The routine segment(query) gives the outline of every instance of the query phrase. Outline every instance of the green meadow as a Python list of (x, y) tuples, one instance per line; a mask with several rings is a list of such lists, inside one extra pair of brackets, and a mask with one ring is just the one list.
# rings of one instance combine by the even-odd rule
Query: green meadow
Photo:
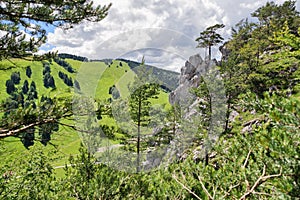
[[(8, 80), (13, 72), (20, 72), (21, 82), (16, 86), (21, 89), (25, 80), (30, 83), (34, 80), (39, 98), (43, 95), (45, 96), (61, 98), (72, 98), (75, 92), (73, 88), (66, 85), (63, 80), (59, 77), (58, 73), (63, 72), (69, 77), (79, 82), (80, 88), (79, 95), (82, 95), (104, 101), (112, 97), (109, 93), (109, 88), (115, 86), (118, 90), (122, 98), (126, 99), (129, 95), (129, 91), (128, 86), (133, 80), (136, 75), (131, 69), (126, 62), (122, 61), (114, 60), (109, 64), (100, 61), (86, 62), (70, 59), (64, 59), (74, 69), (75, 73), (70, 73), (64, 68), (53, 61), (49, 63), (52, 75), (55, 81), (55, 89), (44, 87), (43, 80), (43, 64), (39, 61), (31, 61), (16, 59), (9, 61), (5, 60), (0, 63), (2, 69), (0, 76), (0, 101), (5, 101), (9, 96), (6, 91), (6, 80)], [(77, 155), (81, 140), (80, 134), (71, 128), (60, 125), (59, 131), (52, 134), (50, 143), (44, 146), (45, 153), (49, 153), (53, 166), (58, 176), (63, 176), (64, 173), (63, 168), (68, 162), (70, 155)], [(9, 137), (4, 139), (0, 140), (0, 154), (2, 158), (0, 166), (9, 165), (13, 166), (14, 162), (21, 159), (23, 155), (30, 153), (30, 146), (29, 150), (25, 148), (18, 137)], [(161, 90), (158, 99), (152, 99), (150, 103), (163, 105), (165, 109), (171, 108), (168, 102), (168, 94)], [(99, 122), (101, 125), (116, 126), (117, 124), (113, 118), (105, 116)], [(116, 134), (115, 140), (110, 140), (111, 144), (119, 144), (119, 139), (124, 136), (120, 134)], [(26, 66), (30, 66), (32, 73), (31, 78), (26, 76)], [(37, 140), (34, 145), (41, 145)]]

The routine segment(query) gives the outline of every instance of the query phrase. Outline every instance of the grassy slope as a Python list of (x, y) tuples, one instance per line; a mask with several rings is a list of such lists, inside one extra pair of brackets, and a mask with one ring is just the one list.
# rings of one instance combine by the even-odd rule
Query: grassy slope
[[(101, 97), (101, 99), (106, 99), (112, 96), (110, 95), (109, 94), (109, 88), (114, 85), (116, 85), (120, 78), (124, 76), (125, 73), (128, 73), (128, 71), (131, 71), (127, 64), (124, 63), (121, 68), (119, 65), (119, 62), (117, 61), (113, 61), (113, 62), (104, 72), (102, 76), (99, 80), (98, 86), (96, 91), (96, 95), (97, 97)], [(128, 93), (125, 91), (124, 92), (120, 92), (124, 94)], [(124, 82), (123, 84), (125, 85), (128, 83)], [(123, 88), (119, 88), (117, 89), (121, 89)], [(129, 81), (129, 79), (126, 80)]]
[[(43, 85), (43, 77), (42, 75), (43, 67), (41, 62), (36, 62), (14, 59), (13, 61), (16, 67), (8, 61), (2, 61), (0, 64), (1, 69), (5, 69), (0, 75), (0, 101), (4, 100), (9, 96), (6, 92), (5, 82), (9, 79), (12, 72), (20, 71), (21, 75), (21, 81), (19, 87), (22, 87), (24, 81), (28, 79), (29, 83), (33, 80), (36, 82), (39, 98), (42, 94), (53, 97), (69, 97), (73, 95), (73, 89), (65, 85), (63, 81), (58, 76), (58, 72), (61, 71), (72, 77), (73, 80), (77, 79), (80, 84), (81, 89), (84, 94), (85, 95), (98, 98), (103, 100), (111, 97), (108, 92), (111, 85), (116, 85), (121, 94), (122, 97), (127, 97), (129, 93), (127, 86), (136, 74), (129, 68), (128, 63), (122, 63), (122, 67), (119, 66), (120, 61), (114, 61), (112, 65), (109, 67), (102, 62), (92, 62), (84, 63), (76, 60), (66, 59), (66, 61), (79, 73), (75, 74), (68, 73), (65, 69), (54, 62), (51, 65), (51, 75), (55, 78), (56, 90), (46, 89)], [(63, 127), (60, 131), (52, 135), (51, 143), (57, 146), (56, 151), (57, 151), (53, 156), (53, 166), (61, 166), (68, 162), (69, 155), (77, 155), (81, 140), (77, 132), (69, 128)], [(24, 152), (28, 151), (22, 144), (19, 139), (10, 137), (0, 141), (0, 154), (2, 158), (0, 165), (5, 165), (11, 163), (16, 159), (21, 159)], [(158, 99), (152, 100), (153, 104), (164, 104), (168, 106), (168, 94), (161, 92)], [(110, 118), (104, 118), (101, 122), (102, 124), (113, 125), (115, 124), (114, 120)], [(31, 66), (32, 74), (31, 78), (28, 78), (25, 71), (27, 66)], [(54, 146), (48, 145), (44, 149), (50, 152), (54, 150)], [(62, 168), (56, 170), (59, 175), (63, 174)]]
[[(33, 62), (15, 59), (11, 61), (13, 61), (16, 66), (4, 71), (0, 75), (0, 101), (5, 100), (8, 96), (5, 85), (6, 80), (10, 79), (11, 73), (19, 71), (21, 75), (21, 81), (18, 87), (22, 87), (25, 80), (28, 80), (30, 84), (33, 80), (36, 84), (39, 98), (43, 95), (54, 97), (66, 97), (72, 95), (72, 89), (65, 85), (63, 81), (58, 77), (58, 72), (61, 71), (67, 74), (74, 79), (77, 74), (72, 74), (68, 73), (65, 69), (55, 63), (51, 63), (51, 74), (54, 78), (57, 89), (54, 90), (45, 88), (43, 85), (43, 77), (42, 75), (43, 67), (41, 62)], [(62, 165), (68, 162), (68, 158), (71, 154), (73, 155), (78, 153), (78, 149), (81, 141), (77, 133), (69, 128), (62, 127), (60, 131), (52, 135), (51, 143), (57, 147), (55, 149), (53, 145), (48, 145), (44, 148), (47, 153), (56, 149), (56, 153), (53, 157), (53, 166)], [(5, 165), (11, 163), (16, 159), (21, 159), (23, 154), (28, 151), (22, 144), (18, 138), (9, 137), (1, 140), (0, 147), (0, 154), (2, 159), (0, 165)], [(32, 70), (32, 75), (30, 79), (26, 75), (26, 66), (30, 66)], [(1, 68), (8, 66), (13, 66), (13, 64), (7, 61), (1, 61)]]

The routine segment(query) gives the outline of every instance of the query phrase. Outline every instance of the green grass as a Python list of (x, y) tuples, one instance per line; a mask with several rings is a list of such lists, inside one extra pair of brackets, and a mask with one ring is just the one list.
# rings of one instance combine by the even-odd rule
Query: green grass
[[(21, 88), (25, 80), (28, 80), (29, 85), (33, 80), (36, 84), (39, 99), (42, 95), (54, 97), (68, 98), (72, 96), (73, 90), (64, 83), (58, 76), (58, 72), (61, 71), (67, 74), (73, 78), (73, 81), (77, 74), (72, 74), (66, 71), (65, 69), (54, 62), (51, 63), (51, 75), (54, 77), (56, 88), (55, 90), (45, 88), (43, 84), (43, 66), (41, 62), (33, 62), (24, 60), (16, 59), (12, 59), (13, 64), (8, 61), (2, 61), (0, 64), (2, 70), (0, 76), (0, 98), (1, 102), (10, 96), (6, 92), (6, 85), (5, 87), (6, 80), (10, 79), (11, 74), (14, 72), (20, 72), (21, 79), (20, 84), (16, 87)], [(59, 132), (52, 134), (51, 143), (52, 145), (49, 144), (43, 148), (45, 148), (45, 152), (56, 151), (55, 155), (51, 158), (53, 166), (57, 166), (64, 165), (68, 163), (68, 159), (70, 155), (76, 155), (78, 151), (81, 140), (78, 135), (74, 130), (65, 127), (61, 127)], [(0, 165), (4, 165), (12, 163), (18, 159), (22, 159), (23, 154), (29, 151), (24, 147), (19, 138), (9, 137), (1, 140), (0, 149), (0, 154), (2, 159)], [(31, 67), (32, 73), (31, 78), (26, 77), (26, 69), (27, 65)], [(57, 169), (58, 171), (62, 171), (62, 169)], [(39, 143), (37, 140), (35, 143)]]
[[(55, 81), (56, 89), (48, 88), (50, 89), (45, 88), (43, 84), (43, 67), (42, 62), (35, 61), (35, 62), (17, 59), (12, 59), (12, 63), (8, 61), (0, 61), (0, 67), (1, 71), (0, 76), (0, 102), (10, 96), (6, 92), (6, 88), (5, 84), (13, 72), (20, 72), (21, 78), (20, 84), (17, 87), (21, 88), (25, 80), (28, 80), (29, 84), (34, 80), (36, 84), (39, 98), (43, 95), (52, 97), (67, 98), (72, 98), (74, 90), (66, 85), (58, 76), (59, 71), (60, 71), (66, 74), (74, 80), (78, 80), (81, 88), (82, 95), (103, 100), (110, 98), (109, 89), (111, 86), (115, 85), (124, 99), (129, 96), (128, 84), (134, 79), (135, 74), (124, 61), (120, 67), (120, 61), (113, 61), (109, 68), (104, 62), (83, 62), (70, 59), (65, 60), (74, 68), (77, 73), (70, 73), (56, 63), (54, 62), (50, 63), (51, 73)], [(57, 152), (51, 156), (52, 167), (63, 166), (68, 163), (69, 155), (77, 155), (81, 140), (81, 139), (78, 133), (72, 129), (67, 127), (60, 127), (59, 131), (52, 134), (51, 139), (52, 146), (49, 144), (44, 147), (46, 153), (54, 151)], [(2, 159), (0, 163), (0, 167), (6, 165), (12, 165), (17, 159), (22, 159), (24, 154), (29, 152), (31, 152), (24, 147), (19, 138), (10, 137), (0, 140), (0, 154)], [(165, 109), (169, 109), (170, 105), (168, 102), (168, 94), (161, 91), (158, 99), (150, 100), (154, 104), (158, 104), (165, 105)], [(104, 117), (98, 122), (101, 124), (111, 126), (118, 126), (114, 118)], [(26, 67), (31, 66), (32, 74), (31, 78), (26, 77)], [(56, 174), (61, 177), (64, 173), (63, 168), (55, 169)], [(115, 141), (109, 141), (113, 144), (117, 144), (123, 135), (118, 134)], [(38, 141), (34, 142), (40, 145)]]
[(117, 81), (116, 86), (119, 91), (122, 98), (127, 98), (129, 95), (129, 90), (128, 86), (133, 80), (135, 76), (135, 73), (131, 70), (127, 70), (127, 71), (121, 78)]
[(127, 64), (123, 63), (121, 68), (119, 65), (119, 62), (117, 61), (113, 61), (109, 68), (108, 66), (106, 69), (103, 73), (100, 79), (99, 78), (98, 86), (96, 90), (96, 96), (101, 99), (107, 99), (111, 97), (111, 96), (109, 93), (109, 88), (114, 85), (117, 85), (117, 83), (126, 72), (124, 71), (131, 71)]
[[(51, 157), (51, 162), (53, 167), (59, 166), (63, 166), (68, 163), (68, 160), (71, 154), (74, 156), (78, 154), (78, 150), (80, 146), (81, 140), (77, 132), (69, 128), (61, 127), (59, 132), (52, 134), (51, 139), (51, 143), (43, 147), (45, 154), (50, 153)], [(14, 163), (18, 160), (22, 159), (23, 155), (30, 151), (30, 146), (29, 150), (24, 147), (21, 142), (19, 138), (9, 137), (1, 140), (0, 147), (1, 162), (0, 167), (4, 165), (9, 165)], [(60, 169), (56, 169), (59, 176), (63, 176), (63, 168), (58, 168)], [(37, 141), (35, 141), (35, 144), (41, 144)], [(55, 151), (55, 154), (51, 154), (52, 151)], [(15, 168), (12, 164), (12, 170)]]
[(86, 63), (82, 63), (81, 67), (78, 71), (78, 73), (76, 77), (76, 80), (78, 80), (81, 89), (82, 95), (90, 97), (95, 97), (95, 93), (98, 85), (99, 80), (106, 69), (108, 67), (102, 62), (84, 62)]

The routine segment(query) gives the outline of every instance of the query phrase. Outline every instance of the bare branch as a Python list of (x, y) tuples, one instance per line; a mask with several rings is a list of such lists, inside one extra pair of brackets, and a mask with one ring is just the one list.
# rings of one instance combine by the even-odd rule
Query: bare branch
[(271, 178), (273, 178), (280, 177), (282, 174), (282, 167), (279, 174), (269, 175), (265, 176), (266, 166), (267, 165), (264, 165), (262, 174), (256, 181), (253, 185), (250, 190), (248, 190), (241, 198), (240, 196), (240, 200), (245, 200), (249, 195), (254, 194), (258, 194), (254, 191), (258, 186), (267, 180)]
[(12, 130), (6, 129), (0, 129), (0, 138), (3, 138), (11, 136), (15, 136), (19, 134), (21, 132), (31, 128), (37, 126), (44, 124), (56, 122), (56, 119), (52, 119), (54, 118), (50, 119), (43, 119), (39, 121), (26, 125), (24, 125), (20, 128)]
[(242, 167), (245, 168), (248, 162), (250, 155), (252, 151), (250, 149), (247, 155), (246, 160), (245, 159), (244, 163)]
[(172, 178), (174, 178), (177, 183), (179, 184), (186, 190), (195, 197), (199, 200), (201, 200), (201, 198), (186, 186), (178, 180), (175, 174), (174, 175), (173, 173)]
[(229, 189), (223, 197), (222, 199), (225, 199), (225, 197), (229, 196), (230, 192), (235, 188), (241, 185), (240, 184), (240, 183), (237, 184), (233, 186), (229, 186), (231, 187)]
[(209, 198), (209, 199), (213, 199), (213, 198), (204, 185), (202, 181), (200, 176), (198, 176), (198, 178), (200, 182), (202, 188), (206, 194)]
[(261, 121), (261, 119), (260, 118), (257, 118), (253, 119), (249, 121), (244, 123), (242, 126), (244, 126), (244, 127), (249, 125), (253, 125), (254, 123), (254, 125)]

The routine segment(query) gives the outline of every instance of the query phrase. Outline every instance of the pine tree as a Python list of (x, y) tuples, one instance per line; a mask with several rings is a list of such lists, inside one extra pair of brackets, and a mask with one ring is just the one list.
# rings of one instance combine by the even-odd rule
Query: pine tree
[[(28, 0), (19, 1), (13, 0), (2, 0), (0, 6), (0, 30), (6, 33), (1, 38), (0, 46), (2, 47), (0, 51), (0, 60), (12, 57), (22, 58), (31, 55), (44, 43), (46, 42), (47, 36), (47, 29), (39, 24), (42, 23), (65, 29), (70, 29), (74, 24), (78, 24), (84, 20), (95, 22), (98, 22), (105, 18), (111, 5), (103, 6), (94, 6), (93, 1), (83, 0), (47, 1), (40, 2)], [(29, 35), (30, 39), (26, 39)]]
[(20, 83), (21, 77), (20, 76), (20, 72), (13, 72), (11, 75), (11, 80), (12, 80), (15, 85), (16, 83), (16, 85)]
[(156, 98), (159, 93), (159, 86), (157, 83), (149, 82), (149, 77), (150, 73), (148, 72), (147, 71), (144, 65), (144, 60), (143, 60), (140, 67), (140, 71), (138, 71), (134, 81), (130, 89), (131, 94), (130, 95), (129, 105), (130, 109), (130, 115), (133, 121), (136, 123), (137, 127), (137, 166), (136, 171), (139, 172), (140, 170), (140, 149), (141, 131), (141, 127), (145, 126), (149, 123), (149, 119), (150, 115), (149, 112), (151, 107), (151, 103), (149, 100), (152, 98)]
[(29, 84), (27, 80), (25, 80), (23, 84), (22, 90), (23, 94), (27, 94), (29, 90)]
[(26, 74), (28, 78), (31, 78), (32, 72), (31, 68), (29, 67), (31, 66), (27, 66), (26, 69)]
[(6, 91), (8, 94), (12, 94), (15, 90), (16, 92), (16, 89), (13, 81), (9, 79), (9, 80), (6, 81)]
[(216, 45), (220, 43), (224, 40), (222, 36), (221, 38), (221, 35), (217, 33), (217, 30), (225, 27), (225, 25), (221, 24), (216, 24), (216, 25), (208, 27), (207, 29), (202, 32), (201, 32), (199, 37), (195, 40), (198, 42), (198, 48), (208, 48), (208, 55), (210, 61), (211, 59), (211, 50), (212, 46)]

